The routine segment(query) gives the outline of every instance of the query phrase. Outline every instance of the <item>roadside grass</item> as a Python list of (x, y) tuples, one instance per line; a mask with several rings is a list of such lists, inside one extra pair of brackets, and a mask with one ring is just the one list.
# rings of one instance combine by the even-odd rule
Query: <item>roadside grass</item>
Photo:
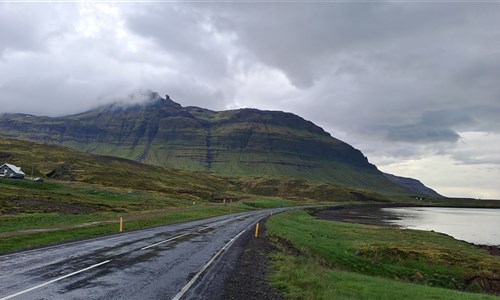
[(273, 197), (257, 197), (250, 200), (245, 200), (241, 201), (242, 204), (252, 208), (270, 208), (289, 207), (306, 205), (310, 204), (317, 204), (318, 202), (310, 200), (300, 199), (288, 199)]
[(287, 299), (323, 299), (327, 300), (334, 299), (345, 300), (358, 299), (405, 299), (409, 300), (434, 299), (499, 299), (493, 296), (481, 294), (474, 294), (404, 282), (329, 268), (320, 265), (317, 260), (302, 256), (298, 257), (284, 254), (275, 254), (271, 256), (274, 263), (272, 270), (274, 271), (271, 280), (274, 287), (285, 295)]
[[(0, 253), (5, 253), (64, 242), (118, 233), (119, 229), (119, 222), (117, 216), (114, 221), (82, 227), (76, 226), (77, 227), (66, 228), (59, 226), (53, 230), (49, 228), (41, 232), (27, 233), (12, 236), (0, 237)], [(141, 229), (170, 224), (175, 223), (185, 222), (227, 214), (231, 212), (240, 212), (248, 210), (240, 207), (233, 207), (229, 208), (226, 206), (210, 204), (206, 204), (191, 208), (186, 208), (172, 209), (163, 211), (143, 212), (135, 215), (131, 215), (124, 217), (123, 230), (128, 231)], [(79, 216), (86, 221), (96, 221), (88, 216)], [(53, 221), (65, 216), (54, 216)], [(40, 217), (47, 217), (43, 215)]]
[(274, 216), (267, 222), (268, 233), (278, 241), (288, 243), (301, 254), (312, 259), (318, 264), (330, 270), (351, 272), (432, 286), (465, 291), (482, 292), (497, 292), (500, 270), (500, 257), (490, 255), (486, 252), (470, 244), (456, 240), (446, 235), (433, 232), (400, 229), (382, 226), (366, 225), (338, 222), (316, 219), (302, 210), (289, 212)]
[(0, 238), (3, 233), (13, 232), (23, 230), (33, 230), (45, 228), (65, 226), (79, 224), (84, 224), (90, 222), (96, 222), (103, 221), (107, 219), (105, 216), (96, 214), (89, 214), (67, 215), (52, 213), (35, 213), (31, 214), (24, 214), (0, 216)]
[[(71, 190), (72, 200), (67, 202), (68, 205), (75, 206), (79, 204), (100, 204), (99, 210), (95, 210), (91, 213), (67, 213), (61, 205), (64, 201), (57, 201), (58, 206), (39, 208), (30, 203), (33, 212), (25, 212), (17, 214), (0, 214), (0, 237), (17, 233), (24, 234), (30, 230), (48, 230), (52, 231), (66, 227), (77, 226), (84, 226), (88, 223), (116, 222), (120, 217), (137, 220), (142, 220), (143, 227), (158, 225), (158, 221), (149, 219), (182, 211), (184, 217), (192, 215), (193, 219), (197, 213), (202, 217), (206, 214), (200, 212), (206, 209), (209, 216), (214, 209), (226, 213), (244, 211), (262, 208), (276, 208), (282, 205), (287, 207), (315, 203), (308, 200), (284, 200), (279, 198), (265, 197), (254, 197), (243, 201), (227, 202), (226, 205), (204, 201), (196, 202), (194, 206), (192, 200), (185, 200), (165, 199), (161, 197), (156, 198), (150, 195), (133, 195), (121, 194), (115, 195), (110, 191), (77, 187), (68, 187), (68, 190), (55, 185), (57, 189), (67, 192)], [(16, 209), (12, 202), (10, 205), (4, 205), (1, 209)], [(50, 202), (39, 200), (39, 205), (45, 205)], [(82, 196), (80, 203), (78, 197)], [(82, 193), (78, 194), (80, 189)]]

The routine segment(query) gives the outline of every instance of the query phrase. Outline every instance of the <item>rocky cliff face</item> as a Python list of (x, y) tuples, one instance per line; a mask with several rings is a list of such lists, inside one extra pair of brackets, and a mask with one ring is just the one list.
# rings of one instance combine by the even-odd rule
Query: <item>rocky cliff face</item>
[(88, 152), (128, 158), (147, 163), (196, 171), (211, 171), (225, 174), (270, 175), (279, 175), (304, 178), (378, 190), (398, 189), (395, 184), (386, 178), (374, 165), (370, 164), (360, 151), (341, 141), (332, 137), (321, 128), (294, 114), (276, 111), (262, 111), (254, 109), (243, 109), (217, 112), (195, 107), (184, 107), (174, 102), (169, 97), (161, 98), (157, 93), (151, 93), (147, 102), (140, 104), (116, 104), (104, 106), (81, 114), (56, 118), (40, 117), (18, 114), (7, 114), (0, 116), (0, 136), (60, 144)]

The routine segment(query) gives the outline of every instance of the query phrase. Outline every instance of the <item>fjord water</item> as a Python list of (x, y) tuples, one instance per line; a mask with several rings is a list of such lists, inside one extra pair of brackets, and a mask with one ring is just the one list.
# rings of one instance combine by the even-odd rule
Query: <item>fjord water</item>
[(422, 208), (411, 207), (407, 208), (383, 208), (382, 211), (391, 216), (387, 222), (396, 225), (411, 229), (426, 230), (431, 230), (447, 234), (459, 240), (463, 240), (471, 243), (487, 245), (500, 245), (500, 209), (462, 208), (442, 208), (428, 207)]

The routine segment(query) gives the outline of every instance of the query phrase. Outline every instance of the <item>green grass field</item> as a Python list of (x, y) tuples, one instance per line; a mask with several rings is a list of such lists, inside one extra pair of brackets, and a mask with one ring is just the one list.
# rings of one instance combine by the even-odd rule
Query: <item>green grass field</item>
[[(48, 216), (43, 214), (38, 217), (31, 215), (22, 217), (18, 220), (0, 219), (0, 225), (4, 225), (10, 223), (16, 224), (16, 229), (20, 228), (33, 227), (32, 222), (37, 220), (39, 228), (34, 232), (27, 231), (23, 232), (18, 232), (14, 235), (9, 235), (4, 232), (4, 237), (0, 232), (0, 253), (5, 253), (28, 248), (44, 246), (74, 240), (88, 238), (115, 233), (119, 232), (119, 216), (105, 222), (100, 222), (88, 215), (80, 216), (76, 219), (68, 221), (56, 222), (61, 221), (61, 216), (54, 215)], [(123, 230), (128, 231), (175, 223), (184, 222), (206, 218), (229, 213), (245, 211), (245, 207), (230, 207), (218, 205), (203, 205), (198, 207), (173, 210), (157, 211), (147, 214), (147, 213), (131, 215), (124, 217)], [(88, 226), (67, 226), (69, 225), (80, 224), (82, 220), (97, 222)], [(31, 224), (24, 227), (21, 224)]]
[[(295, 211), (273, 216), (267, 223), (268, 234), (281, 246), (282, 253), (274, 256), (274, 261), (272, 283), (290, 298), (305, 299), (399, 299), (464, 299), (476, 299), (474, 294), (462, 294), (447, 289), (476, 292), (496, 292), (500, 271), (500, 257), (491, 255), (474, 246), (439, 233), (399, 229), (381, 226), (353, 224), (316, 219), (304, 211)], [(294, 257), (291, 253), (299, 254)]]
[(288, 299), (322, 299), (326, 300), (335, 299), (343, 300), (360, 299), (396, 300), (403, 299), (411, 300), (434, 299), (466, 300), (483, 299), (499, 299), (495, 296), (468, 293), (410, 283), (365, 275), (359, 273), (344, 271), (328, 268), (319, 264), (317, 260), (309, 258), (280, 254), (272, 257), (274, 261), (274, 274), (271, 279), (274, 287), (285, 294)]

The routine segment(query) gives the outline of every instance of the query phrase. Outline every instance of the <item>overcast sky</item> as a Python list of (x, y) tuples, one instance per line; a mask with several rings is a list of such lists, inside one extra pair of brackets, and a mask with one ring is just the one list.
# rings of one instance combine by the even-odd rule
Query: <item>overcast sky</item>
[(20, 112), (40, 115), (59, 116), (79, 112), (125, 97), (138, 90), (151, 90), (170, 95), (173, 100), (185, 106), (194, 105), (216, 110), (249, 107), (292, 112), (312, 121), (340, 139), (359, 149), (383, 171), (418, 179), (444, 195), (500, 199), (500, 17), (500, 3), (404, 1), (384, 2), (266, 2), (197, 2), (134, 3), (28, 3), (0, 2), (0, 112)]

